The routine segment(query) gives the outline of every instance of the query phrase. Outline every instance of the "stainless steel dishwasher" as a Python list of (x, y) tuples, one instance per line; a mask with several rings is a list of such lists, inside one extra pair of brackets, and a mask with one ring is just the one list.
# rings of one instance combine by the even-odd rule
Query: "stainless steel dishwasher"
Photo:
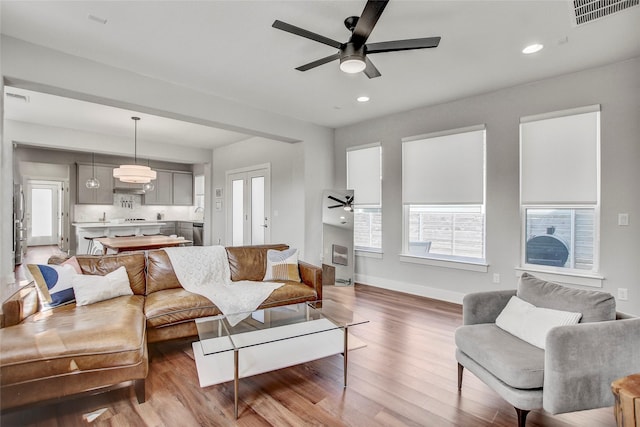
[(203, 246), (203, 223), (201, 222), (194, 222), (193, 225), (193, 245), (196, 246)]

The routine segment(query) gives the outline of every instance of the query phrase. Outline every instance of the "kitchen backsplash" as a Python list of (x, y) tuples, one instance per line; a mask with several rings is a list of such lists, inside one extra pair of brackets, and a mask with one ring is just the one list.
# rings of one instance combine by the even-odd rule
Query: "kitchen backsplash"
[(156, 220), (158, 215), (161, 214), (163, 219), (170, 220), (202, 220), (202, 213), (195, 212), (195, 206), (152, 206), (142, 205), (142, 195), (114, 194), (114, 203), (112, 206), (104, 205), (74, 205), (74, 222), (95, 222), (102, 218), (104, 213), (107, 221), (114, 219), (124, 219), (131, 218), (151, 220)]

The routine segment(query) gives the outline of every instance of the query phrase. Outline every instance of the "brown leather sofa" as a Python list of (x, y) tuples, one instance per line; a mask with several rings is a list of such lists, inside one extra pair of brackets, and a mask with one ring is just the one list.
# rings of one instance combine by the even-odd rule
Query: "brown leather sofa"
[[(1, 406), (3, 410), (43, 401), (57, 399), (78, 393), (112, 388), (126, 382), (132, 382), (139, 402), (145, 402), (144, 380), (148, 371), (147, 344), (182, 337), (197, 336), (194, 319), (220, 314), (218, 308), (207, 299), (184, 290), (178, 282), (166, 252), (161, 250), (101, 256), (76, 256), (83, 274), (104, 275), (124, 265), (134, 294), (79, 307), (72, 304), (41, 312), (34, 285), (25, 286), (3, 304), (4, 326), (0, 331), (0, 382)], [(270, 295), (259, 308), (269, 307), (322, 299), (321, 268), (299, 261), (299, 270), (302, 283), (288, 282)], [(287, 245), (261, 245), (263, 246), (228, 247), (227, 252), (233, 280), (263, 280), (266, 268), (266, 254), (268, 249), (287, 249)]]

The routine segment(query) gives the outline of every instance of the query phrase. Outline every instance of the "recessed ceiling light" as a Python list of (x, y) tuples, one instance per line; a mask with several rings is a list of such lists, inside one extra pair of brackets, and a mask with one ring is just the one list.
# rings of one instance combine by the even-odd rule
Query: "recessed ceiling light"
[(362, 103), (367, 102), (371, 99), (367, 96), (359, 96), (357, 99), (357, 101)]
[(541, 44), (539, 44), (535, 43), (537, 44), (532, 44), (525, 47), (522, 51), (522, 53), (527, 54), (532, 54), (537, 52), (543, 49), (544, 46)]

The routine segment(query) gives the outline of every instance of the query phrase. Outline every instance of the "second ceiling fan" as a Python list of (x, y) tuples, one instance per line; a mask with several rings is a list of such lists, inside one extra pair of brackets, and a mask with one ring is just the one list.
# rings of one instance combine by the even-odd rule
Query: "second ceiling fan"
[(341, 70), (348, 73), (357, 73), (363, 71), (368, 78), (380, 77), (380, 73), (366, 55), (371, 54), (408, 50), (431, 48), (438, 47), (441, 37), (432, 37), (390, 41), (366, 44), (366, 42), (387, 4), (389, 0), (368, 0), (360, 17), (352, 16), (345, 19), (344, 24), (352, 34), (345, 44), (312, 32), (278, 20), (274, 21), (272, 27), (337, 48), (339, 52), (295, 68), (300, 71), (306, 71), (337, 59), (339, 59)]

